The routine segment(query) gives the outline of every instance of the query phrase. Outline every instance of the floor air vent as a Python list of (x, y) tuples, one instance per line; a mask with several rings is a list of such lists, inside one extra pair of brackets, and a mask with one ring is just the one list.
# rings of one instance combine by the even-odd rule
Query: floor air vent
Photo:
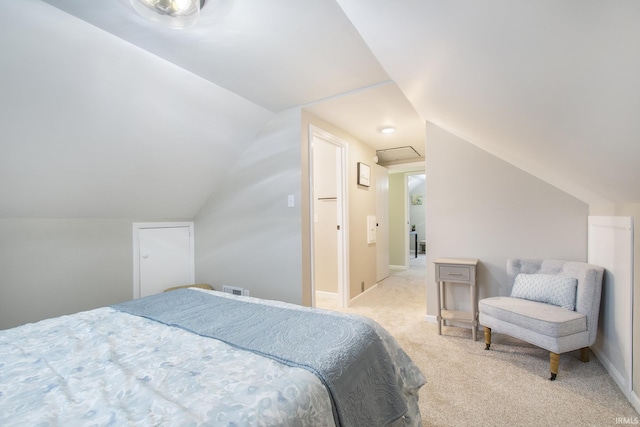
[(240, 295), (249, 296), (249, 290), (243, 288), (232, 286), (227, 285), (223, 285), (223, 292), (232, 294), (236, 295)]

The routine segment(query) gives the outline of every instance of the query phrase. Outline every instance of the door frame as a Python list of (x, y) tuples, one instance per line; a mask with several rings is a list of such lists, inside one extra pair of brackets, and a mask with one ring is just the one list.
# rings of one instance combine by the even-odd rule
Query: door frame
[[(376, 163), (373, 168), (375, 172), (376, 186), (376, 280), (377, 284), (390, 275), (389, 261), (390, 247), (389, 222), (389, 176), (388, 169)], [(382, 180), (386, 185), (380, 185)]]
[(152, 222), (148, 223), (132, 223), (133, 245), (133, 298), (135, 299), (140, 298), (140, 241), (139, 230), (144, 229), (171, 228), (180, 228), (187, 227), (189, 228), (190, 260), (190, 277), (191, 283), (195, 283), (195, 275), (194, 234), (194, 222)]
[(314, 235), (315, 230), (314, 215), (314, 192), (313, 141), (315, 137), (319, 138), (334, 145), (339, 149), (341, 160), (340, 169), (337, 173), (340, 184), (338, 200), (338, 221), (342, 225), (338, 240), (338, 301), (340, 307), (349, 307), (349, 296), (347, 284), (349, 283), (349, 251), (348, 238), (349, 234), (348, 211), (348, 153), (348, 143), (340, 138), (310, 123), (308, 140), (309, 160), (309, 194), (310, 252), (311, 292), (311, 306), (316, 307), (315, 292), (315, 255), (314, 250), (315, 246)]

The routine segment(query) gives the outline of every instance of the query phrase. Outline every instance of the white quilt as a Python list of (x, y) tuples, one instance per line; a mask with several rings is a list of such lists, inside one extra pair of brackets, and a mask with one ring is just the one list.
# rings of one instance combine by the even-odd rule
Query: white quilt
[(0, 426), (119, 426), (124, 425), (147, 426), (165, 425), (178, 426), (334, 426), (332, 410), (327, 391), (318, 378), (306, 370), (290, 367), (252, 353), (236, 349), (219, 341), (199, 336), (140, 317), (118, 312), (111, 308), (99, 309), (46, 320), (0, 332)]

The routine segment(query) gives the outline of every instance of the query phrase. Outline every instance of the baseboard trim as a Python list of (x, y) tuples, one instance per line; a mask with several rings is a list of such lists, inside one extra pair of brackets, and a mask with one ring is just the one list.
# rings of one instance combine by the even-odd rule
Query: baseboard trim
[(349, 301), (349, 306), (356, 301), (361, 297), (374, 289), (378, 286), (378, 283), (375, 284)]
[(431, 315), (425, 315), (425, 320), (429, 323), (437, 323), (437, 316)]
[(389, 269), (392, 270), (407, 270), (408, 268), (408, 266), (400, 265), (389, 265)]
[(629, 398), (629, 401), (638, 413), (640, 414), (640, 398), (636, 393), (635, 391), (631, 391)]
[(628, 383), (623, 376), (615, 367), (606, 355), (598, 348), (591, 347), (591, 350), (617, 385), (627, 399), (640, 414), (640, 400), (637, 395), (632, 389), (631, 383), (632, 379), (630, 378)]
[(329, 299), (333, 299), (338, 300), (338, 293), (334, 292), (320, 291), (315, 291), (316, 295), (316, 296), (320, 296)]

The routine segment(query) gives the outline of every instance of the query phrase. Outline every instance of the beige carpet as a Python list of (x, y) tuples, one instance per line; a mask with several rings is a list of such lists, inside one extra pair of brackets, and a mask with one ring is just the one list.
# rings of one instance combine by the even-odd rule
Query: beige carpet
[(444, 326), (442, 336), (437, 335), (437, 326), (425, 321), (426, 302), (424, 256), (412, 260), (415, 268), (395, 273), (356, 301), (352, 307), (339, 310), (369, 316), (389, 330), (426, 376), (428, 382), (420, 391), (420, 406), (424, 426), (614, 426), (623, 424), (622, 418), (640, 419), (638, 414), (592, 353), (590, 363), (579, 362), (578, 352), (563, 354), (560, 361), (558, 378), (554, 383), (548, 380), (548, 352), (501, 334), (494, 334), (491, 351), (485, 351), (481, 332), (475, 344), (471, 339), (470, 329)]

